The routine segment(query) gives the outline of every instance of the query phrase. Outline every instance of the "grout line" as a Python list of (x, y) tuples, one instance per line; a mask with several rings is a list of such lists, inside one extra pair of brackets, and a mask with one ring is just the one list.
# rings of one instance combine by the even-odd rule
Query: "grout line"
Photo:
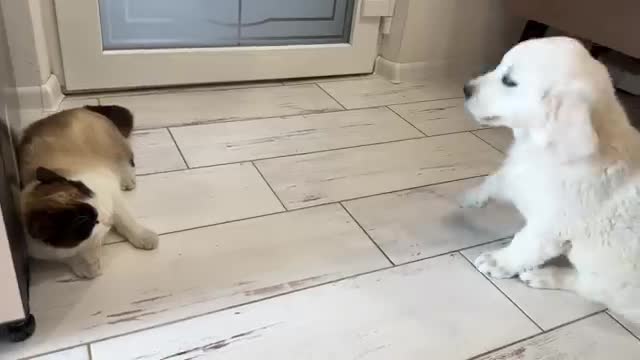
[(387, 266), (359, 273), (352, 274), (344, 277), (288, 291), (252, 300), (247, 302), (230, 305), (195, 315), (191, 315), (183, 318), (176, 319), (147, 327), (100, 338), (87, 342), (83, 342), (48, 352), (34, 355), (26, 359), (33, 359), (44, 355), (48, 355), (82, 346), (88, 346), (113, 339), (144, 332), (158, 328), (172, 325), (198, 318), (255, 304), (316, 288), (341, 282), (351, 280), (355, 278), (393, 269), (393, 266)]
[(170, 128), (165, 128), (166, 130), (169, 134), (172, 140), (175, 147), (179, 153), (181, 158), (183, 162), (186, 167), (186, 169), (190, 169), (189, 163), (187, 162), (186, 158), (183, 153)]
[(354, 221), (357, 225), (369, 239), (372, 243), (380, 252), (387, 260), (389, 262), (391, 266), (395, 266), (396, 265), (380, 246), (363, 227), (356, 218), (347, 208), (344, 204), (344, 203), (341, 202), (339, 203), (344, 210)]
[[(343, 147), (334, 148), (322, 150), (305, 152), (262, 158), (249, 159), (231, 162), (189, 167), (188, 169), (194, 170), (228, 165), (232, 165), (260, 161), (264, 161), (299, 156), (324, 153), (334, 151), (346, 150), (370, 146), (382, 145), (414, 140), (424, 139), (424, 136), (416, 136), (418, 137), (413, 137), (387, 141), (372, 143)], [(146, 176), (171, 172), (176, 172), (183, 171), (186, 169), (173, 169), (175, 170), (170, 170), (140, 174), (137, 175), (141, 176)]]
[(247, 89), (254, 89), (285, 86), (309, 85), (323, 83), (329, 83), (347, 81), (369, 80), (376, 73), (366, 73), (362, 74), (316, 77), (269, 80), (264, 80), (201, 84), (192, 84), (139, 88), (132, 88), (112, 89), (100, 92), (98, 91), (72, 92), (64, 96), (79, 99), (102, 97), (106, 98), (121, 97), (130, 97), (161, 94), (178, 94), (194, 92), (238, 90)]
[(393, 109), (388, 105), (389, 106), (385, 106), (386, 108), (395, 114), (404, 121), (426, 137), (430, 137), (431, 136), (421, 130), (416, 126)]
[[(396, 266), (389, 266), (350, 275), (340, 278), (289, 291), (253, 300), (243, 303), (239, 303), (195, 315), (193, 315), (178, 319), (131, 331), (112, 335), (96, 339), (92, 341), (71, 345), (67, 347), (61, 348), (49, 352), (33, 355), (27, 359), (32, 359), (39, 356), (48, 355), (82, 346), (88, 346), (90, 349), (90, 345), (116, 338), (124, 337), (132, 334), (145, 332), (154, 329), (167, 326), (201, 317), (208, 316), (213, 314), (251, 305), (262, 302), (308, 290), (353, 279), (356, 278), (401, 267), (410, 264), (407, 263)], [(577, 322), (605, 311), (601, 310), (550, 329), (515, 341), (506, 345), (493, 349), (481, 354), (474, 356), (468, 360), (473, 360), (493, 352), (498, 351), (513, 345)], [(451, 254), (447, 253), (423, 259), (418, 261), (426, 261), (435, 258)], [(459, 254), (465, 259), (465, 255)]]
[(481, 137), (474, 132), (481, 130), (486, 130), (491, 128), (486, 128), (488, 129), (481, 129), (470, 131), (469, 132), (473, 135), (492, 148), (496, 150), (501, 153), (506, 155), (506, 153), (502, 150), (499, 149)]
[[(511, 239), (513, 235), (501, 238), (492, 240), (486, 242), (465, 247), (453, 250), (447, 251), (449, 252), (440, 253), (407, 261), (396, 264), (398, 266), (411, 264), (425, 260), (426, 260), (441, 256), (454, 254), (460, 252), (475, 248), (489, 245), (503, 241)], [(461, 252), (460, 255), (465, 256)]]
[(272, 193), (282, 207), (284, 211), (285, 212), (289, 210), (280, 198), (262, 173), (254, 162), (252, 161), (251, 163), (255, 169)]
[[(245, 163), (255, 161), (264, 161), (299, 156), (324, 153), (329, 152), (360, 148), (364, 147), (398, 143), (406, 141), (420, 140), (429, 138), (430, 139), (445, 136), (468, 133), (472, 133), (469, 131), (461, 131), (458, 132), (434, 135), (428, 136), (426, 137), (422, 135), (418, 136), (393, 140), (371, 143), (342, 147), (321, 150), (297, 153), (276, 156), (270, 157), (249, 159), (232, 162), (220, 163), (208, 165), (194, 166), (188, 168), (193, 170), (207, 168)], [(173, 169), (175, 170), (170, 170), (138, 174), (138, 176), (145, 176), (174, 172), (184, 171), (186, 169)], [(154, 129), (146, 129), (150, 131)]]
[[(323, 206), (335, 205), (341, 202), (345, 202), (359, 200), (373, 197), (383, 195), (429, 187), (450, 183), (485, 177), (488, 175), (480, 175), (450, 180), (417, 186), (408, 188), (396, 189), (385, 192), (366, 195), (319, 204), (299, 208), (287, 209), (285, 206), (283, 211), (277, 211), (249, 217), (229, 220), (217, 223), (206, 224), (198, 226), (170, 231), (158, 234), (160, 236), (175, 234), (205, 228), (254, 219), (290, 212), (302, 211)], [(118, 244), (127, 241), (123, 240), (117, 242), (113, 242), (103, 245), (106, 246)], [(409, 262), (408, 263), (414, 262), (431, 258), (430, 256), (422, 259)], [(489, 243), (488, 241), (487, 243), (475, 245), (468, 248), (484, 245)], [(500, 239), (494, 241), (498, 241), (510, 238), (510, 237)], [(437, 257), (441, 255), (433, 255)], [(461, 250), (466, 250), (466, 248)]]
[(87, 360), (93, 360), (93, 355), (90, 349), (91, 343), (81, 343), (81, 344), (64, 347), (38, 354), (25, 357), (18, 358), (17, 360), (36, 360), (36, 358), (52, 355), (56, 355), (60, 353), (78, 348), (83, 347), (86, 349)]
[[(308, 110), (297, 113), (259, 117), (234, 118), (232, 117), (220, 119), (204, 120), (200, 120), (189, 123), (182, 124), (168, 125), (167, 128), (177, 128), (175, 129), (210, 125), (219, 124), (236, 123), (250, 121), (254, 121), (276, 119), (287, 119), (295, 117), (301, 117), (313, 115), (331, 114), (348, 111), (353, 111), (380, 108), (380, 106), (357, 109), (341, 109), (329, 110), (325, 109), (315, 110)], [(159, 129), (155, 127), (145, 128), (135, 129), (133, 131), (141, 131)]]
[(371, 108), (376, 107), (391, 106), (404, 105), (420, 103), (425, 103), (446, 100), (450, 100), (461, 99), (461, 97), (457, 96), (453, 97), (439, 97), (431, 99), (426, 99), (414, 101), (410, 101), (395, 103), (383, 103), (372, 106), (366, 106), (352, 107), (348, 109), (350, 110), (355, 110)]
[(502, 350), (515, 345), (535, 338), (544, 335), (587, 319), (601, 314), (607, 310), (600, 310), (595, 312), (594, 312), (578, 318), (563, 324), (553, 327), (536, 334), (529, 336), (523, 338), (510, 343), (490, 350), (477, 355), (472, 356), (467, 360), (476, 360), (480, 358)]
[[(343, 105), (333, 98), (342, 109), (322, 111), (324, 110), (313, 111), (313, 110), (290, 114), (261, 117), (253, 117), (232, 119), (222, 119), (200, 120), (181, 124), (177, 124), (161, 127), (154, 127), (134, 128), (134, 131), (140, 131), (160, 129), (165, 127), (172, 128), (177, 128), (225, 123), (245, 121), (253, 121), (266, 119), (285, 118), (300, 116), (326, 114), (347, 111), (354, 111), (381, 108), (388, 106), (402, 105), (435, 101), (446, 100), (459, 99), (459, 97), (454, 98), (442, 98), (402, 103), (382, 104), (353, 108), (345, 108)], [(287, 86), (301, 86), (318, 85), (314, 83), (308, 83), (310, 84), (292, 85)], [(237, 90), (235, 89), (229, 89), (227, 90), (217, 90), (220, 91)], [(439, 134), (434, 136), (447, 135), (445, 134)], [(257, 89), (266, 88), (264, 87), (258, 87)], [(460, 132), (452, 132), (456, 134)]]
[(328, 96), (345, 110), (350, 110), (327, 91), (319, 84), (319, 83), (315, 82), (311, 84), (315, 85), (318, 88)]
[(640, 337), (639, 337), (633, 333), (630, 329), (621, 322), (614, 316), (608, 311), (606, 311), (607, 316), (608, 316), (615, 322), (628, 332), (629, 334), (635, 338), (640, 341)]
[[(304, 291), (324, 286), (354, 279), (360, 277), (397, 268), (408, 264), (404, 264), (397, 266), (389, 266), (350, 275), (340, 278), (285, 292), (268, 296), (263, 298), (255, 299), (247, 302), (234, 304), (214, 310), (173, 320), (148, 327), (104, 337), (92, 341), (77, 344), (46, 353), (33, 355), (36, 357), (66, 350), (81, 346), (94, 344), (116, 338), (124, 337), (133, 334), (148, 331), (157, 328), (163, 327), (222, 312), (259, 303)], [(541, 334), (539, 333), (523, 339), (494, 350), (487, 352), (496, 351)], [(571, 324), (580, 320), (599, 313), (598, 312), (559, 326), (560, 327)], [(420, 260), (425, 261), (442, 256), (446, 256), (449, 254), (443, 254)], [(555, 330), (554, 328), (547, 331)], [(484, 354), (473, 357), (475, 358)]]
[(470, 259), (460, 252), (459, 253), (469, 264), (473, 269), (487, 280), (497, 290), (507, 299), (528, 319), (541, 331), (544, 332), (544, 329), (525, 312), (522, 308), (501, 289), (487, 276), (479, 271)]
[[(239, 219), (228, 220), (217, 223), (208, 224), (191, 227), (183, 229), (173, 230), (166, 232), (162, 233), (158, 233), (158, 236), (165, 236), (207, 228), (217, 226), (244, 221), (247, 221), (280, 214), (312, 208), (323, 206), (328, 204), (324, 204), (316, 206), (288, 211), (284, 208), (283, 210), (279, 211), (271, 212)], [(124, 239), (120, 241), (103, 244), (103, 246), (107, 246), (119, 244), (129, 242)]]
[(177, 95), (189, 93), (206, 92), (212, 92), (249, 89), (271, 88), (275, 88), (283, 86), (283, 82), (271, 80), (263, 80), (265, 81), (250, 82), (207, 84), (189, 84), (182, 86), (166, 86), (146, 88), (134, 88), (110, 90), (99, 92), (82, 92), (66, 94), (65, 96), (79, 99), (94, 98), (103, 98), (107, 99), (121, 97), (135, 97), (153, 95)]

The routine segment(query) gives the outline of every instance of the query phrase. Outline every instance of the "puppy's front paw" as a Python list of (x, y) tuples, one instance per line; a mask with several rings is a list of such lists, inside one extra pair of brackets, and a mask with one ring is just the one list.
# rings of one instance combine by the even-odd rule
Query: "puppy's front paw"
[(102, 271), (101, 262), (99, 258), (94, 258), (78, 257), (73, 259), (68, 263), (70, 267), (74, 274), (80, 278), (87, 279), (92, 279), (97, 277), (101, 275)]
[(159, 236), (154, 232), (148, 229), (144, 228), (135, 236), (128, 239), (135, 248), (147, 250), (152, 250), (157, 248), (159, 243)]
[(469, 190), (457, 199), (460, 207), (465, 208), (482, 208), (486, 206), (489, 202), (489, 198), (483, 195), (480, 191), (476, 190)]
[(499, 279), (510, 278), (516, 275), (518, 271), (509, 266), (509, 262), (504, 260), (505, 254), (500, 250), (482, 253), (475, 261), (475, 265), (479, 271), (493, 278)]

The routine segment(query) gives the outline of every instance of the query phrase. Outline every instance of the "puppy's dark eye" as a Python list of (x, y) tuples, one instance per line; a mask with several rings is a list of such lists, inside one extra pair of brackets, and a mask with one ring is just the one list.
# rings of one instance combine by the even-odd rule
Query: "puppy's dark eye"
[(510, 87), (516, 87), (518, 84), (508, 75), (504, 75), (502, 78), (502, 82), (505, 86)]

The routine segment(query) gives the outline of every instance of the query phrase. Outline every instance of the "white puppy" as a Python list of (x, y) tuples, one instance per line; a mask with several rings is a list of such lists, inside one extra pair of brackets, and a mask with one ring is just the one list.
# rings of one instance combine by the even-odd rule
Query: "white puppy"
[[(640, 176), (640, 134), (630, 125), (623, 109), (617, 99), (606, 68), (594, 59), (578, 41), (563, 36), (523, 42), (508, 52), (496, 69), (469, 82), (465, 87), (466, 107), (481, 124), (512, 127), (515, 140), (502, 167), (479, 187), (467, 193), (463, 199), (465, 206), (483, 206), (490, 198), (512, 202), (526, 219), (526, 226), (516, 234), (510, 245), (502, 249), (482, 254), (475, 263), (479, 270), (495, 278), (507, 278), (519, 274), (520, 279), (533, 287), (571, 290), (605, 304), (633, 321), (640, 323)], [(575, 268), (539, 267), (552, 258), (566, 254)]]

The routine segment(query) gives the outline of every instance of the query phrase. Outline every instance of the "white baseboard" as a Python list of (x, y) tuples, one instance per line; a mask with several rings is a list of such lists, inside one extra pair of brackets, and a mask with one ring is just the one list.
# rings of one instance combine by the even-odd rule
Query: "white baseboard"
[(19, 100), (21, 109), (40, 111), (56, 111), (64, 97), (62, 93), (60, 83), (55, 75), (51, 74), (48, 80), (43, 84), (39, 86), (19, 87), (17, 88), (18, 100)]
[(481, 63), (471, 63), (467, 61), (426, 62), (422, 62), (402, 63), (394, 62), (379, 56), (376, 60), (375, 73), (380, 75), (388, 79), (393, 82), (408, 82), (443, 77), (453, 77), (461, 79), (469, 78), (473, 76), (476, 76), (487, 69), (487, 64)]

